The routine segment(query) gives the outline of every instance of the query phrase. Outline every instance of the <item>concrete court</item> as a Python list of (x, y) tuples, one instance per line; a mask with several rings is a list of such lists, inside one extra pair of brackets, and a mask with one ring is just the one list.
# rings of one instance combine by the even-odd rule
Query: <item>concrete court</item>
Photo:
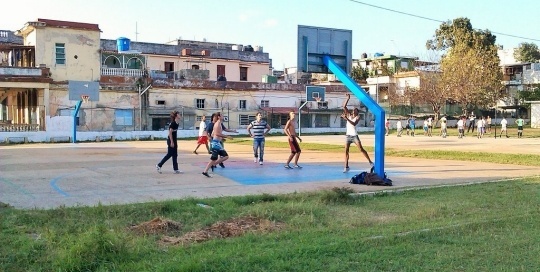
[[(26, 144), (0, 147), (0, 201), (18, 208), (52, 208), (63, 206), (134, 203), (191, 197), (213, 197), (268, 193), (287, 193), (348, 186), (357, 191), (370, 191), (419, 186), (426, 186), (491, 181), (517, 177), (538, 175), (540, 171), (535, 167), (486, 163), (386, 157), (386, 171), (394, 183), (394, 187), (377, 187), (361, 185), (351, 185), (347, 182), (355, 174), (368, 169), (368, 164), (358, 151), (352, 147), (350, 173), (343, 173), (343, 154), (314, 151), (304, 151), (300, 159), (303, 169), (284, 169), (283, 164), (289, 153), (288, 149), (266, 148), (265, 163), (261, 166), (253, 162), (253, 155), (250, 146), (227, 143), (226, 148), (231, 156), (224, 169), (217, 168), (212, 178), (203, 177), (201, 173), (209, 158), (203, 145), (199, 150), (199, 155), (191, 154), (197, 142), (180, 140), (179, 163), (183, 174), (173, 174), (171, 160), (164, 165), (162, 175), (156, 172), (155, 165), (167, 151), (165, 141), (120, 142), (45, 144)], [(386, 147), (401, 149), (444, 149), (491, 152), (493, 156), (500, 152), (537, 154), (540, 144), (539, 139), (502, 139), (467, 137), (463, 139), (418, 136), (414, 137), (405, 136), (398, 138), (392, 134), (386, 138)], [(344, 135), (303, 136), (304, 142), (343, 143)], [(373, 145), (373, 136), (360, 135), (365, 146)], [(266, 141), (286, 141), (286, 136), (270, 137)]]

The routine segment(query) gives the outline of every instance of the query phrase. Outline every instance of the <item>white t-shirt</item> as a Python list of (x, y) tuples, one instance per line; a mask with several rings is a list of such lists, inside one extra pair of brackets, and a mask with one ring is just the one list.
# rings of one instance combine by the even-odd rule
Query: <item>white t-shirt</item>
[(500, 123), (501, 124), (501, 128), (504, 129), (508, 128), (507, 127), (507, 121), (506, 119), (502, 119)]
[(203, 136), (207, 135), (206, 130), (206, 128), (207, 126), (205, 121), (201, 121), (200, 123), (199, 130), (199, 137), (202, 136)]
[(400, 129), (402, 129), (402, 125), (401, 120), (398, 120), (396, 124), (396, 128), (399, 130)]
[(443, 127), (446, 128), (447, 124), (447, 119), (444, 117), (443, 116), (440, 120), (441, 126), (442, 129)]
[[(349, 136), (355, 136), (357, 135), (356, 126), (355, 126), (348, 121), (347, 120), (346, 127), (346, 135)], [(353, 115), (349, 115), (349, 119), (354, 123), (359, 119), (359, 116), (353, 117)]]
[(464, 125), (464, 123), (463, 119), (460, 119), (457, 123), (458, 129), (463, 129)]
[(477, 121), (477, 127), (480, 128), (484, 127), (484, 121), (485, 120), (481, 119)]

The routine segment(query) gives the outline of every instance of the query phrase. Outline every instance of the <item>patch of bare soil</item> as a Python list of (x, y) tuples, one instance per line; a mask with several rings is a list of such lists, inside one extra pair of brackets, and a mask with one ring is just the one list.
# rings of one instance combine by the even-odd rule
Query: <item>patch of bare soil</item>
[(214, 239), (219, 239), (231, 237), (236, 237), (248, 232), (269, 232), (282, 229), (285, 224), (273, 222), (272, 221), (251, 216), (247, 216), (245, 217), (235, 218), (225, 221), (219, 221), (209, 227), (200, 230), (187, 233), (180, 237), (165, 236), (159, 241), (163, 245), (188, 245), (192, 243), (198, 243)]
[(129, 227), (129, 230), (133, 231), (137, 233), (145, 235), (148, 234), (165, 234), (170, 235), (175, 233), (179, 233), (182, 228), (182, 224), (181, 223), (166, 219), (164, 219), (157, 217), (149, 221), (141, 223), (141, 224)]

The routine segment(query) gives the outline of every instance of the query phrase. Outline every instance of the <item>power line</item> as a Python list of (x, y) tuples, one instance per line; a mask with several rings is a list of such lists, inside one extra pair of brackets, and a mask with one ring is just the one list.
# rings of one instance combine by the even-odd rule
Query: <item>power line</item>
[[(355, 0), (348, 0), (350, 1), (359, 4), (368, 6), (379, 9), (385, 10), (391, 12), (409, 16), (431, 21), (442, 23), (446, 22), (444, 21), (427, 17), (413, 14), (405, 12), (387, 8), (367, 3)], [(520, 36), (509, 34), (499, 32), (491, 31), (491, 33), (503, 36), (514, 37), (512, 38), (517, 38), (534, 41), (539, 41), (540, 43), (540, 39), (537, 39)], [(480, 29), (475, 29), (478, 30), (482, 30)]]

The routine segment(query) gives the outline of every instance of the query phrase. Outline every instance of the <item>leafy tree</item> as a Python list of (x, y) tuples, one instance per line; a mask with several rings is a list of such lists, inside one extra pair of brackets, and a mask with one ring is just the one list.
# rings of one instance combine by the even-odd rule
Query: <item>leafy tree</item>
[(356, 66), (352, 68), (351, 74), (351, 78), (353, 79), (357, 82), (361, 81), (365, 81), (369, 76), (369, 71), (367, 68), (363, 68), (360, 66)]
[(444, 87), (441, 83), (442, 83), (442, 73), (439, 71), (418, 71), (418, 74), (420, 81), (419, 87), (415, 88), (406, 88), (404, 92), (404, 96), (408, 99), (411, 104), (426, 104), (430, 105), (435, 117), (435, 121), (439, 119), (441, 109), (446, 103), (449, 98), (449, 89)]
[(520, 43), (518, 47), (514, 52), (514, 57), (517, 61), (524, 62), (536, 62), (540, 60), (540, 51), (537, 45), (533, 43), (529, 43), (523, 42), (525, 43)]
[(518, 94), (518, 98), (521, 103), (519, 103), (525, 106), (525, 107), (530, 108), (530, 104), (528, 103), (523, 103), (526, 101), (540, 101), (540, 85), (536, 85), (532, 88), (533, 89), (520, 91)]
[(498, 65), (500, 61), (497, 54), (497, 48), (495, 45), (496, 37), (488, 30), (478, 30), (474, 29), (468, 18), (458, 18), (450, 22), (443, 23), (435, 33), (434, 39), (428, 41), (426, 45), (428, 49), (443, 51), (445, 52), (441, 61), (441, 67), (442, 73), (440, 89), (449, 90), (450, 97), (447, 97), (461, 104), (465, 114), (478, 106), (483, 107), (494, 106), (496, 102), (501, 96), (502, 82), (502, 72)]

